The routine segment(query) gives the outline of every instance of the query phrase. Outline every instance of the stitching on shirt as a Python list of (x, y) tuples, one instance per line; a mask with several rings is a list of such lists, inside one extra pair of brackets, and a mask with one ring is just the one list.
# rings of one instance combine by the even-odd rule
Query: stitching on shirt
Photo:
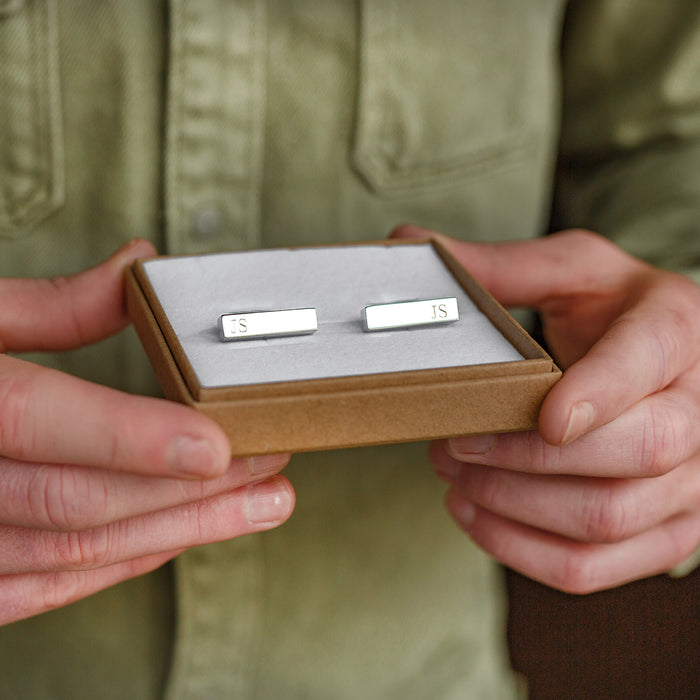
[(30, 225), (43, 218), (63, 203), (65, 188), (62, 169), (63, 162), (62, 131), (60, 117), (60, 87), (58, 83), (58, 67), (53, 59), (58, 56), (57, 11), (54, 0), (45, 0), (40, 3), (35, 3), (26, 10), (26, 21), (31, 23), (31, 34), (34, 39), (31, 46), (31, 93), (29, 97), (34, 118), (32, 125), (35, 132), (32, 137), (33, 159), (39, 172), (32, 189), (24, 198), (12, 198), (0, 214), (0, 227), (16, 228), (22, 225)]
[[(361, 64), (364, 70), (360, 75), (360, 93), (353, 159), (363, 177), (374, 188), (387, 195), (400, 196), (419, 187), (426, 190), (445, 189), (467, 180), (516, 167), (526, 160), (536, 146), (536, 138), (532, 130), (523, 129), (505, 132), (500, 139), (480, 146), (472, 143), (464, 144), (449, 156), (434, 160), (427, 154), (417, 153), (414, 158), (399, 162), (391, 149), (392, 138), (391, 97), (397, 95), (395, 63), (398, 55), (397, 42), (399, 35), (400, 6), (397, 0), (387, 0), (382, 7), (383, 12), (377, 17), (372, 14), (373, 2), (365, 4), (366, 18), (363, 24), (364, 36), (360, 39), (369, 43), (360, 49), (367, 58)], [(381, 71), (383, 81), (377, 86), (377, 71)]]
[(166, 195), (168, 199), (166, 222), (168, 233), (180, 245), (181, 231), (180, 225), (181, 219), (180, 184), (182, 135), (181, 122), (181, 102), (180, 98), (183, 82), (183, 67), (185, 51), (181, 28), (183, 20), (182, 16), (183, 10), (181, 3), (175, 0), (170, 3), (170, 19), (171, 83), (169, 87), (168, 131), (169, 151), (167, 164), (169, 189)]
[(385, 54), (387, 58), (387, 76), (382, 90), (383, 100), (379, 102), (380, 115), (381, 119), (378, 130), (378, 150), (385, 154), (389, 153), (390, 123), (389, 115), (391, 98), (396, 92), (394, 62), (396, 58), (397, 9), (395, 0), (389, 0), (386, 5), (387, 11), (386, 15)]
[(253, 10), (252, 24), (253, 34), (251, 73), (251, 134), (249, 140), (249, 197), (247, 219), (248, 230), (246, 236), (249, 245), (254, 245), (257, 241), (258, 233), (260, 229), (261, 215), (260, 209), (262, 202), (259, 193), (263, 176), (264, 165), (262, 161), (263, 156), (261, 152), (264, 148), (264, 142), (263, 131), (265, 123), (266, 101), (265, 58), (265, 38), (266, 26), (265, 7), (263, 3), (257, 0)]

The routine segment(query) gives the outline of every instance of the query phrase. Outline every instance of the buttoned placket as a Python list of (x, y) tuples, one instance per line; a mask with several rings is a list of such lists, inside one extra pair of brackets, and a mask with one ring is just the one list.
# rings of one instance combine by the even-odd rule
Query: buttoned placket
[[(170, 42), (167, 91), (166, 180), (166, 242), (170, 253), (203, 253), (260, 246), (260, 195), (263, 147), (266, 43), (264, 0), (196, 1), (170, 0)], [(248, 536), (222, 544), (190, 550), (175, 560), (176, 634), (172, 665), (166, 693), (168, 700), (184, 698), (253, 698), (258, 653), (264, 621), (264, 565), (261, 539)]]
[(260, 212), (265, 100), (266, 23), (264, 0), (238, 0), (226, 2), (215, 0), (170, 0), (170, 41), (168, 71), (165, 198), (166, 206), (166, 239), (170, 253), (203, 253), (260, 246)]

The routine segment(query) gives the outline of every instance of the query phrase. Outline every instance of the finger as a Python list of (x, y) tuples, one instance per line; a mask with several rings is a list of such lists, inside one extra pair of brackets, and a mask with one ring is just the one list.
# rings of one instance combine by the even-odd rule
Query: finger
[(182, 549), (141, 558), (90, 571), (9, 575), (0, 577), (0, 599), (4, 602), (0, 608), (0, 626), (68, 605), (123, 581), (151, 572), (182, 552)]
[(0, 357), (0, 455), (27, 462), (82, 465), (159, 476), (193, 477), (212, 476), (224, 473), (230, 462), (230, 443), (223, 430), (213, 421), (185, 406), (160, 399), (130, 395), (11, 357)]
[(700, 304), (700, 288), (685, 279), (664, 273), (663, 284), (655, 284), (641, 295), (633, 309), (623, 314), (581, 360), (570, 366), (545, 399), (540, 412), (540, 432), (552, 444), (565, 444), (615, 418), (642, 398), (662, 390), (683, 373), (697, 366), (700, 350), (700, 325), (697, 321)]
[(294, 492), (288, 481), (278, 476), (266, 481), (255, 483), (237, 490), (166, 510), (137, 517), (89, 530), (65, 533), (15, 528), (0, 528), (0, 575), (48, 571), (83, 570), (102, 567), (162, 552), (216, 542), (278, 526), (288, 518), (294, 506)]
[(59, 277), (47, 280), (0, 278), (0, 351), (23, 352), (33, 350), (67, 350), (88, 344), (104, 338), (123, 328), (128, 322), (124, 303), (123, 270), (137, 258), (155, 255), (155, 248), (145, 240), (134, 240), (124, 246), (105, 262), (87, 271), (68, 277)]
[(700, 450), (700, 435), (695, 427), (700, 421), (700, 403), (689, 385), (694, 382), (680, 380), (665, 391), (651, 396), (638, 403), (618, 418), (573, 442), (562, 446), (548, 444), (535, 431), (482, 436), (453, 438), (446, 445), (447, 450), (456, 460), (534, 473), (607, 477), (638, 478), (659, 476), (673, 470)]
[(443, 452), (434, 462), (438, 474), (451, 484), (455, 494), (489, 512), (516, 522), (582, 542), (620, 542), (652, 528), (678, 514), (700, 504), (700, 466), (697, 461), (689, 462), (671, 473), (655, 479), (600, 479), (596, 478), (535, 475), (458, 462)]
[(448, 249), (454, 258), (466, 269), (504, 306), (540, 308), (545, 304), (594, 294), (598, 296), (620, 286), (621, 275), (626, 281), (650, 269), (647, 265), (631, 257), (602, 237), (587, 231), (568, 231), (533, 240), (520, 240), (494, 243), (466, 242), (414, 226), (401, 226), (391, 233), (392, 238), (424, 238), (428, 236), (435, 238)]
[(700, 544), (700, 516), (697, 512), (683, 514), (637, 536), (616, 544), (591, 544), (578, 542), (512, 521), (484, 510), (460, 498), (458, 494), (448, 493), (447, 504), (451, 514), (475, 543), (503, 564), (547, 585), (570, 593), (585, 594), (624, 584), (630, 581), (668, 571), (691, 555)]
[(220, 477), (201, 481), (145, 477), (92, 468), (61, 465), (39, 465), (0, 459), (0, 523), (18, 527), (65, 531), (79, 531), (192, 502), (231, 491), (250, 482), (262, 480), (280, 471), (288, 463), (288, 455), (268, 456), (233, 460), (228, 470)]
[[(572, 365), (546, 397), (540, 413), (540, 431), (551, 444), (564, 444), (611, 420), (645, 396), (662, 389), (699, 360), (700, 326), (697, 321), (700, 304), (700, 287), (680, 276), (658, 271), (631, 257), (602, 237), (584, 231), (568, 231), (533, 241), (520, 241), (497, 244), (474, 244), (437, 236), (451, 252), (503, 305), (532, 307), (542, 312), (549, 323), (559, 315), (574, 316), (582, 323), (599, 325), (602, 336), (579, 362)], [(412, 237), (429, 232), (405, 226), (392, 234), (399, 237)]]

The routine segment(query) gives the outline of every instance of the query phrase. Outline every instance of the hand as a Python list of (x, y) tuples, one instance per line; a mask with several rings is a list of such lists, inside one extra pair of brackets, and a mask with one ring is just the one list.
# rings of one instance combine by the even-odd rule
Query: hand
[[(287, 480), (277, 474), (288, 461), (287, 455), (231, 460), (229, 441), (218, 425), (187, 407), (160, 399), (132, 396), (0, 354), (0, 623), (4, 624), (70, 603), (118, 582), (152, 570), (189, 547), (275, 527), (288, 517), (294, 505), (294, 493)], [(95, 342), (126, 326), (122, 280), (123, 268), (136, 258), (154, 254), (151, 244), (141, 241), (126, 245), (104, 264), (73, 277), (50, 280), (0, 279), (0, 351), (64, 350)]]
[[(542, 403), (538, 432), (456, 438), (433, 445), (430, 453), (437, 472), (452, 485), (445, 500), (452, 515), (477, 544), (507, 565), (550, 586), (576, 593), (590, 592), (669, 570), (692, 554), (700, 540), (700, 288), (682, 276), (650, 267), (626, 254), (606, 240), (589, 232), (569, 231), (535, 241), (496, 244), (469, 244), (441, 237), (454, 256), (505, 306), (534, 307), (541, 315), (546, 341), (565, 374)], [(427, 232), (405, 226), (394, 234), (401, 237), (425, 236)]]

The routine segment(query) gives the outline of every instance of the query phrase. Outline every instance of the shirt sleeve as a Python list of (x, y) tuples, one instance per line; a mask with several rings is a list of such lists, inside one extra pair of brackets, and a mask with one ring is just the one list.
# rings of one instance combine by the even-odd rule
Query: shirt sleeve
[[(582, 227), (603, 234), (631, 253), (655, 265), (686, 274), (700, 284), (700, 4), (695, 0), (572, 0), (566, 14), (561, 48), (562, 86), (562, 126), (552, 226), (556, 229)], [(671, 570), (671, 575), (685, 575), (700, 564), (700, 548), (689, 560)]]
[(700, 283), (700, 4), (693, 0), (671, 0), (661, 3), (650, 0), (572, 0), (566, 15), (561, 49), (562, 63), (562, 126), (553, 223), (557, 228), (584, 227), (605, 235), (631, 253), (655, 265), (685, 273)]

